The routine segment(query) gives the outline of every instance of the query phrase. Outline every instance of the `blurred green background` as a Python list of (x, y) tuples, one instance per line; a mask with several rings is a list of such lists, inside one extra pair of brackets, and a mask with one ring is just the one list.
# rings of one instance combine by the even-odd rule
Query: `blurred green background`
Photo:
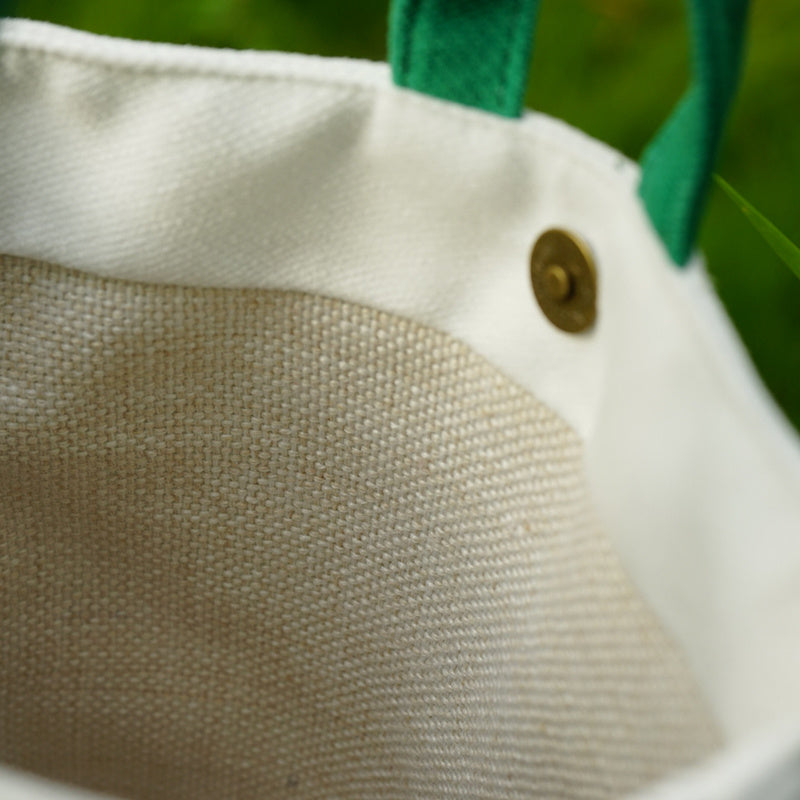
[[(688, 78), (688, 37), (683, 3), (671, 0), (543, 0), (527, 99), (528, 106), (566, 120), (635, 159), (681, 93)], [(385, 60), (387, 0), (135, 0), (126, 3), (103, 0), (16, 0), (16, 14), (115, 36), (221, 47), (272, 49)], [(797, 0), (766, 0), (753, 3), (748, 54), (741, 88), (717, 171), (796, 242), (800, 241), (800, 4)], [(701, 239), (718, 292), (738, 328), (769, 388), (800, 430), (800, 283), (769, 249), (719, 189), (713, 189)]]

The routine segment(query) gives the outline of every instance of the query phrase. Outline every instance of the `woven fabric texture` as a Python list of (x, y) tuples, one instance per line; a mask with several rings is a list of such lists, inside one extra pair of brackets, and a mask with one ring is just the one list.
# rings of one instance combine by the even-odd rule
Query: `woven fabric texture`
[(56, 778), (140, 800), (224, 798), (616, 798), (703, 756), (716, 746), (716, 732), (681, 658), (631, 587), (587, 506), (580, 440), (557, 416), (456, 340), (419, 324), (356, 305), (303, 293), (145, 285), (97, 277), (7, 257), (0, 270), (0, 761)]
[(389, 49), (395, 83), (430, 95), (510, 117), (522, 116), (532, 46), (534, 22), (538, 9), (538, 0), (394, 0), (391, 5)]

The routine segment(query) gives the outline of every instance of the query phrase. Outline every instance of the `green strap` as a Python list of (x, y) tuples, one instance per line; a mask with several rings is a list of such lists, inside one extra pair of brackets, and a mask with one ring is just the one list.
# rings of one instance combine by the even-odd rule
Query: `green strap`
[[(438, 97), (513, 118), (522, 113), (538, 0), (392, 0), (389, 49), (395, 84)], [(648, 215), (674, 261), (683, 265), (691, 254), (725, 121), (738, 81), (749, 0), (689, 0), (693, 45), (694, 80), (683, 100), (643, 155), (640, 192)]]
[(533, 32), (538, 0), (394, 0), (391, 7), (389, 49), (395, 84), (427, 94), (509, 117), (518, 117), (522, 113), (532, 46)]
[(679, 106), (643, 154), (640, 193), (649, 216), (674, 261), (680, 265), (685, 264), (693, 249), (725, 121), (738, 84), (749, 0), (690, 0), (690, 14), (693, 37), (693, 54), (694, 80)]

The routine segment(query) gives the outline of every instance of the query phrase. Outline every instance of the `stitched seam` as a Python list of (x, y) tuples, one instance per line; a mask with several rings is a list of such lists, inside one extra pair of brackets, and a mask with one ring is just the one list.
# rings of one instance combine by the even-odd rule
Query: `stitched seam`
[(244, 73), (233, 74), (228, 72), (177, 65), (165, 67), (154, 65), (141, 65), (122, 63), (115, 63), (80, 55), (63, 53), (32, 45), (22, 45), (4, 46), (0, 41), (0, 64), (6, 55), (13, 52), (40, 55), (46, 58), (86, 66), (109, 73), (129, 74), (138, 76), (215, 78), (223, 80), (303, 83), (310, 86), (335, 87), (359, 90), (372, 90), (379, 87), (361, 83), (355, 83), (350, 80), (326, 77), (308, 77), (289, 74), (263, 73), (264, 74)]
[[(324, 88), (336, 88), (353, 95), (392, 90), (393, 84), (377, 85), (332, 79), (312, 78), (302, 76), (267, 74), (236, 74), (178, 67), (162, 68), (150, 66), (142, 68), (132, 64), (116, 64), (70, 54), (61, 53), (35, 46), (15, 45), (4, 52), (16, 51), (37, 54), (49, 59), (78, 64), (113, 74), (129, 74), (137, 76), (204, 78), (214, 78), (225, 81), (239, 81), (293, 84)], [(425, 106), (428, 112), (438, 117), (456, 119), (472, 128), (495, 131), (501, 126), (505, 126), (507, 135), (535, 142), (552, 152), (559, 154), (571, 164), (581, 164), (589, 171), (615, 184), (613, 178), (617, 173), (606, 154), (609, 163), (601, 166), (571, 151), (565, 152), (562, 145), (552, 142), (550, 137), (521, 125), (519, 120), (502, 118), (453, 103), (448, 103), (414, 92), (402, 92), (403, 100), (415, 106)]]

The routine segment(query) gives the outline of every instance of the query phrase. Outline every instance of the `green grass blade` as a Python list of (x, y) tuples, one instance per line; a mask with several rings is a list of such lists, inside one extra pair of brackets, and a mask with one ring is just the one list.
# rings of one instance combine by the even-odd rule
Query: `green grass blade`
[(715, 174), (715, 179), (717, 183), (726, 193), (779, 257), (785, 262), (798, 278), (800, 278), (800, 248), (796, 245), (771, 222), (765, 217), (727, 183), (723, 178)]

